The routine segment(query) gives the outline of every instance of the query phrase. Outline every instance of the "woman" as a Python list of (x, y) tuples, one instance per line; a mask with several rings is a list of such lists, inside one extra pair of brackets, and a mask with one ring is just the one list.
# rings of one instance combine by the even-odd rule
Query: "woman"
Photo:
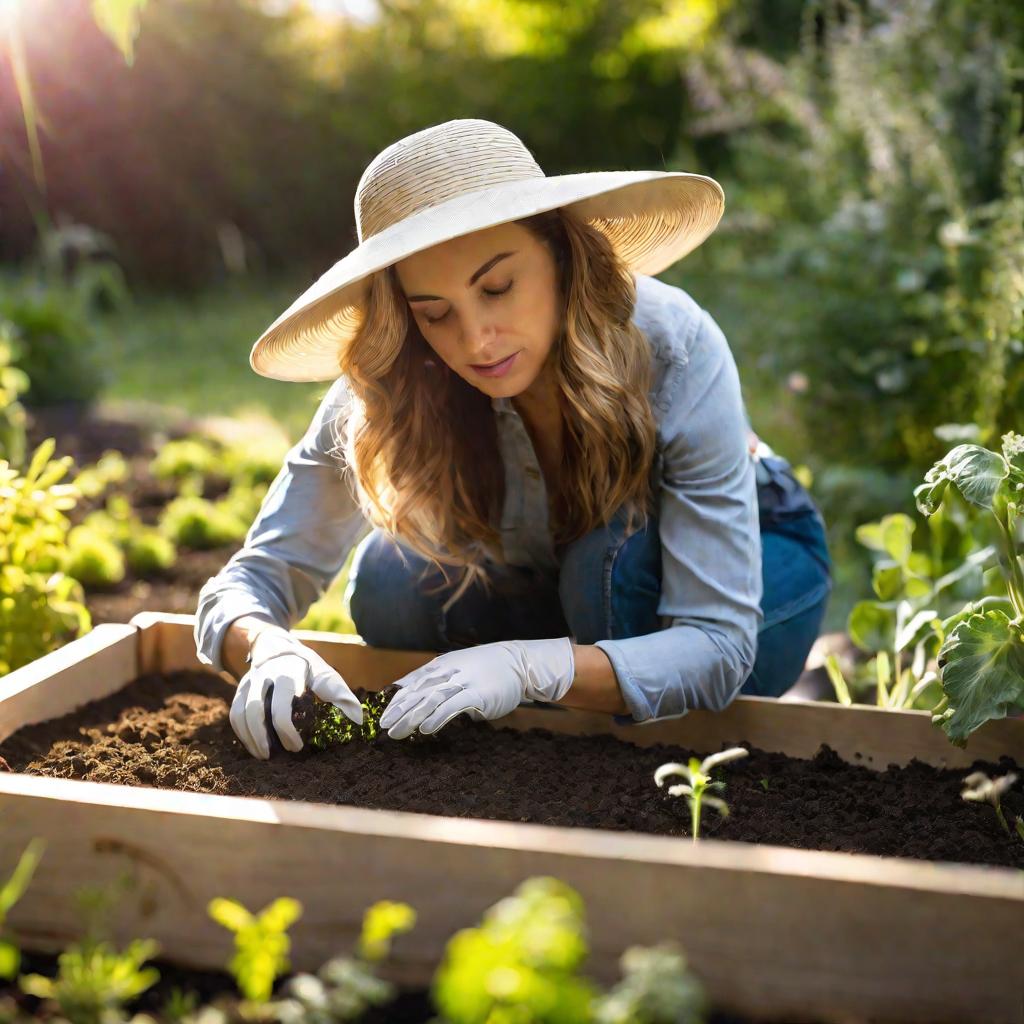
[(264, 696), (271, 691), (271, 726), (288, 751), (303, 747), (290, 717), (293, 698), (309, 688), (359, 723), (362, 709), (342, 677), (287, 631), (334, 578), (368, 524), (374, 526), (354, 553), (349, 594), (354, 625), (370, 645), (445, 652), (403, 678), (381, 722), (393, 738), (436, 731), (457, 714), (496, 720), (526, 699), (604, 711), (634, 722), (725, 706), (740, 692), (777, 696), (796, 680), (818, 631), (832, 585), (821, 514), (783, 461), (750, 433), (735, 364), (718, 324), (685, 292), (652, 277), (700, 244), (716, 227), (724, 208), (721, 187), (709, 177), (679, 172), (615, 171), (546, 177), (518, 137), (491, 121), (461, 119), (424, 129), (387, 147), (365, 170), (354, 198), (359, 245), (298, 298), (255, 343), (249, 360), (257, 373), (283, 380), (334, 380), (305, 435), (289, 453), (241, 549), (200, 591), (194, 635), (200, 660), (240, 678), (230, 723), (250, 754), (270, 756)]

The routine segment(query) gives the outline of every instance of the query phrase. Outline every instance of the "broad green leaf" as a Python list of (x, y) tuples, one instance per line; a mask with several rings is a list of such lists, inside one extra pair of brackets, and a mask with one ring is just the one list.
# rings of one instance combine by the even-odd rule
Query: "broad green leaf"
[(855, 530), (855, 534), (857, 541), (869, 549), (881, 552), (885, 550), (883, 539), (882, 522), (870, 522), (859, 525)]
[(943, 689), (949, 702), (950, 713), (941, 716), (941, 727), (951, 741), (960, 746), (964, 745), (969, 735), (988, 720), (1004, 718), (1011, 711), (1024, 711), (1024, 637), (1019, 623), (1011, 620), (1003, 611), (993, 610), (982, 614), (976, 614), (959, 623), (947, 637), (939, 653), (938, 660)]
[(888, 560), (883, 560), (873, 565), (872, 578), (872, 583), (876, 596), (882, 601), (890, 601), (895, 599), (901, 591), (903, 584), (903, 571), (898, 563)]
[(864, 651), (873, 652), (890, 648), (894, 642), (895, 632), (895, 611), (877, 602), (869, 601), (862, 601), (853, 606), (848, 621), (848, 631), (854, 643)]
[[(917, 486), (914, 490), (915, 503), (919, 511), (924, 515), (929, 516), (935, 513), (941, 504), (950, 481), (945, 475), (930, 481), (927, 476), (925, 482)], [(929, 470), (929, 475), (933, 471)]]
[(915, 527), (914, 523), (908, 516), (901, 513), (885, 516), (882, 521), (882, 539), (885, 550), (894, 561), (900, 565), (905, 565), (910, 557), (912, 538)]
[(127, 64), (132, 66), (134, 59), (134, 45), (139, 29), (139, 15), (148, 0), (92, 0), (92, 10), (93, 16), (99, 26), (115, 44), (121, 52)]
[(1007, 473), (1007, 464), (1001, 455), (976, 445), (960, 445), (947, 455), (948, 475), (966, 500), (983, 509), (991, 509), (994, 497)]
[(397, 935), (409, 931), (416, 923), (416, 913), (408, 904), (386, 900), (382, 900), (374, 904), (365, 912), (358, 946), (360, 955), (364, 960), (379, 961), (388, 955), (392, 938)]

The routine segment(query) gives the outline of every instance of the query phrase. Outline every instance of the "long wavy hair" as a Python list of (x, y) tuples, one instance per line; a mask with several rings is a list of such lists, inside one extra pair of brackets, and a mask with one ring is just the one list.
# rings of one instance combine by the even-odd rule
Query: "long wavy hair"
[[(475, 579), (489, 588), (488, 564), (507, 565), (501, 542), (500, 519), (504, 501), (504, 471), (491, 397), (470, 385), (436, 356), (412, 316), (392, 265), (372, 275), (360, 327), (338, 362), (349, 382), (353, 401), (334, 424), (345, 463), (351, 467), (361, 508), (367, 519), (438, 567), (445, 579), (438, 589), (451, 585), (445, 565), (465, 569), (459, 585), (445, 604), (446, 611)], [(624, 505), (627, 534), (645, 526), (653, 510), (650, 471), (655, 452), (656, 426), (648, 398), (651, 368), (649, 343), (632, 321), (637, 283), (604, 234), (560, 208), (515, 221), (549, 246), (557, 265), (562, 307), (561, 327), (549, 357), (560, 394), (564, 440), (560, 487), (554, 498), (550, 525), (556, 550), (610, 520)]]

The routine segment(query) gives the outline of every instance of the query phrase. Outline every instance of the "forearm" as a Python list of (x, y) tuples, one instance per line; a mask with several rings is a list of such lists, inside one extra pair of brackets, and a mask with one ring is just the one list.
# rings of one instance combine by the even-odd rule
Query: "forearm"
[(609, 658), (598, 646), (573, 644), (575, 675), (571, 687), (557, 703), (573, 708), (625, 715), (630, 713), (624, 700), (615, 671)]

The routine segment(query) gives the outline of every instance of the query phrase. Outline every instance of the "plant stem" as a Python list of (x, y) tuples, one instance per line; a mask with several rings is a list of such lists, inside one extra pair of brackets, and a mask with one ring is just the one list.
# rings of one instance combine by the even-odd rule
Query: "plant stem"
[(994, 804), (997, 817), (1002, 827), (1008, 836), (1012, 834), (1006, 820), (999, 799)]
[(691, 802), (691, 810), (692, 836), (693, 842), (697, 842), (700, 824), (701, 812), (701, 796), (696, 790)]

